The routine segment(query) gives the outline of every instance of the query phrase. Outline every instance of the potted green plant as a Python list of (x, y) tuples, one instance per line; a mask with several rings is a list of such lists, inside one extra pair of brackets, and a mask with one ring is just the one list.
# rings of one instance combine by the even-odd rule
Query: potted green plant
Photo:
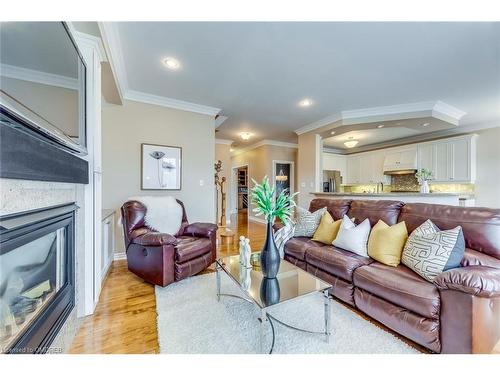
[(430, 192), (428, 182), (429, 181), (433, 179), (433, 175), (431, 170), (425, 168), (421, 168), (415, 175), (415, 176), (418, 180), (420, 184), (420, 192), (423, 193), (428, 193)]
[(275, 278), (278, 272), (280, 263), (280, 256), (274, 240), (272, 228), (275, 218), (286, 224), (291, 220), (292, 210), (296, 205), (293, 198), (299, 193), (291, 194), (285, 188), (275, 199), (275, 189), (270, 186), (268, 177), (264, 176), (261, 185), (252, 179), (254, 185), (252, 189), (251, 202), (255, 207), (252, 212), (256, 212), (256, 216), (264, 216), (267, 222), (267, 227), (266, 240), (264, 246), (261, 251), (261, 267), (264, 277), (269, 278)]

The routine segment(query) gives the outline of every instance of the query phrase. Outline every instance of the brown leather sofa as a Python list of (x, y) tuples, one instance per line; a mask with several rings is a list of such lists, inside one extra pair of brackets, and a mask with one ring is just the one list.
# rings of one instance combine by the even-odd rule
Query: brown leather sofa
[(128, 268), (132, 272), (146, 281), (157, 285), (164, 286), (201, 272), (215, 261), (216, 253), (216, 237), (217, 225), (207, 223), (188, 223), (183, 202), (176, 200), (182, 206), (183, 214), (181, 229), (173, 236), (168, 234), (156, 232), (146, 226), (144, 220), (147, 208), (137, 201), (128, 201), (121, 208)]
[(462, 226), (466, 244), (466, 251), (460, 267), (442, 273), (431, 284), (405, 266), (391, 267), (330, 245), (325, 245), (304, 237), (291, 238), (285, 245), (285, 259), (333, 285), (331, 292), (333, 296), (358, 309), (391, 329), (436, 353), (489, 353), (500, 341), (500, 209), (470, 208), (416, 203), (408, 204), (397, 201), (314, 199), (309, 206), (311, 212), (326, 206), (333, 218), (340, 219), (345, 214), (356, 219), (357, 224), (367, 218), (373, 227), (380, 218), (390, 225), (405, 221), (409, 233), (429, 218), (442, 230)]

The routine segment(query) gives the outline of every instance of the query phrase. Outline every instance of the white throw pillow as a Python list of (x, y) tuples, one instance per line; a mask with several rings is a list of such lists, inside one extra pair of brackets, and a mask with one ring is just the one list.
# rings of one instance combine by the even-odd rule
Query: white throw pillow
[(146, 207), (145, 224), (150, 228), (161, 233), (166, 233), (172, 235), (176, 235), (180, 229), (182, 224), (183, 211), (181, 206), (173, 196), (136, 196), (128, 199), (129, 201), (133, 200), (138, 201)]
[(336, 247), (352, 252), (365, 257), (368, 257), (367, 244), (371, 228), (369, 220), (365, 219), (363, 222), (356, 226), (348, 216), (344, 215), (339, 231), (336, 238), (332, 243)]

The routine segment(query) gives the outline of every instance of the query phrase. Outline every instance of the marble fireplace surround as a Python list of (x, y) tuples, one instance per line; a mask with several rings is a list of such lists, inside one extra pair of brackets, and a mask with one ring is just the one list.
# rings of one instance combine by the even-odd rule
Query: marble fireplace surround
[(48, 352), (57, 353), (63, 353), (67, 351), (81, 323), (82, 319), (77, 317), (77, 313), (79, 304), (83, 303), (84, 287), (83, 281), (85, 244), (85, 239), (83, 230), (85, 213), (84, 210), (84, 185), (80, 184), (23, 180), (0, 178), (0, 215), (4, 215), (24, 211), (48, 207), (61, 204), (75, 202), (80, 208), (76, 211), (75, 226), (75, 306), (55, 339), (52, 343)]

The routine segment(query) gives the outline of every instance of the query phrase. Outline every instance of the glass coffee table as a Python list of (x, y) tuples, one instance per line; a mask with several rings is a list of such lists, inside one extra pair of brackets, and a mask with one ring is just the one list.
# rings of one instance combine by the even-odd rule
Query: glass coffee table
[[(275, 341), (275, 332), (273, 322), (295, 330), (315, 334), (324, 335), (328, 343), (331, 333), (331, 297), (328, 292), (332, 286), (285, 260), (281, 260), (279, 272), (275, 279), (265, 279), (260, 269), (260, 253), (252, 253), (252, 268), (246, 268), (240, 264), (240, 259), (239, 255), (223, 257), (216, 260), (217, 301), (222, 296), (228, 296), (243, 299), (257, 306), (260, 310), (260, 349), (262, 353), (272, 353)], [(312, 331), (293, 326), (270, 315), (268, 308), (286, 303), (291, 303), (301, 298), (318, 292), (324, 295), (324, 331)], [(244, 296), (221, 293), (221, 271), (228, 275), (239, 288)], [(270, 324), (272, 333), (272, 342), (269, 350), (264, 348), (264, 340), (265, 330), (268, 323)]]

